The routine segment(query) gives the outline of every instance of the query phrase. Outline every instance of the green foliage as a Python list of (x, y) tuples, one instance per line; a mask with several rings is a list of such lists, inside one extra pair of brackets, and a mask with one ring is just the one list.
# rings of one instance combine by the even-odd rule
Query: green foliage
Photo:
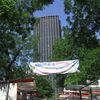
[[(52, 58), (51, 59), (55, 61), (68, 60), (74, 59), (77, 57), (74, 55), (74, 51), (73, 46), (74, 48), (73, 44), (73, 40), (71, 34), (71, 32), (65, 28), (63, 29), (65, 33), (65, 37), (63, 37), (63, 38), (56, 41), (53, 47), (53, 51)], [(67, 76), (68, 75), (58, 75), (60, 74), (56, 75), (55, 79), (56, 81), (57, 88), (60, 88), (58, 87), (63, 88), (64, 87), (64, 83), (65, 79)]]
[(46, 78), (47, 77), (41, 76), (35, 76), (36, 81), (37, 91), (39, 91), (41, 99), (42, 98), (47, 98), (52, 96), (53, 92), (52, 86), (50, 82), (51, 81)]
[(100, 68), (100, 61), (99, 63), (100, 57), (100, 46), (99, 48), (93, 49), (86, 49), (80, 48), (78, 49), (79, 51), (80, 67), (80, 72), (78, 73), (74, 73), (70, 75), (70, 77), (65, 80), (65, 84), (86, 84), (86, 80), (91, 80), (91, 81), (95, 79), (99, 78), (100, 74), (100, 70), (99, 72)]
[[(33, 56), (32, 58), (33, 51), (32, 51), (34, 47), (32, 46), (35, 44), (36, 44), (33, 39), (32, 40), (33, 34), (33, 24), (35, 23), (34, 12), (34, 11), (42, 9), (45, 5), (49, 5), (48, 4), (53, 2), (53, 0), (41, 0), (43, 1), (37, 0), (0, 0), (0, 75), (1, 77), (5, 77), (7, 79), (12, 79), (16, 77), (14, 76), (18, 76), (13, 74), (17, 74), (15, 73), (19, 71), (19, 72), (21, 71), (23, 72), (19, 74), (22, 76), (24, 76), (20, 74), (23, 74), (26, 64), (25, 62), (32, 61)], [(20, 71), (18, 70), (21, 69)], [(32, 43), (34, 42), (34, 44)], [(24, 65), (24, 69), (23, 67)]]
[[(71, 58), (78, 58), (80, 62), (80, 72), (78, 73), (74, 73), (69, 75), (69, 78), (66, 78), (65, 83), (68, 84), (86, 84), (86, 80), (88, 79), (92, 80), (96, 78), (100, 75), (98, 69), (99, 71), (99, 65), (100, 63), (96, 61), (99, 61), (99, 59), (98, 55), (100, 54), (100, 50), (99, 43), (97, 38), (96, 33), (98, 33), (100, 29), (99, 26), (99, 8), (100, 0), (69, 0), (71, 1), (65, 0), (65, 12), (67, 15), (68, 16), (66, 20), (69, 24), (71, 27), (71, 35), (73, 42), (73, 50), (74, 56)], [(68, 49), (70, 50), (69, 46)], [(71, 15), (71, 16), (69, 15), (70, 13)], [(68, 26), (67, 28), (69, 28)], [(68, 56), (70, 56), (69, 54)]]
[[(76, 45), (79, 47), (82, 46), (80, 47), (84, 46), (88, 48), (93, 48), (98, 46), (98, 42), (96, 38), (96, 32), (100, 31), (99, 30), (99, 8), (100, 0), (80, 0), (82, 1), (78, 0), (72, 0), (69, 2), (74, 2), (69, 5), (68, 0), (65, 0), (65, 11), (66, 13), (68, 16), (66, 20), (72, 27), (71, 30), (72, 28), (72, 33), (73, 39)], [(70, 16), (67, 14), (72, 14), (72, 16)], [(69, 6), (71, 7), (68, 7)]]
[(63, 38), (56, 41), (55, 40), (55, 44), (53, 46), (53, 53), (52, 60), (57, 60), (55, 61), (64, 60), (68, 60), (73, 59), (73, 55), (72, 57), (74, 51), (73, 48), (73, 42), (71, 34), (71, 32), (67, 30), (65, 30), (66, 32), (65, 31), (65, 36)]
[(8, 12), (10, 12), (8, 11), (12, 9), (11, 8), (15, 6), (16, 0), (1, 0), (0, 3), (0, 16)]

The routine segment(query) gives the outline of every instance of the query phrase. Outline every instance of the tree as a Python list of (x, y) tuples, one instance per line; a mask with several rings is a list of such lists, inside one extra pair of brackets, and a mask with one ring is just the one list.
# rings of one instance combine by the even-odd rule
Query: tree
[[(96, 36), (96, 32), (98, 32), (100, 30), (99, 25), (99, 7), (100, 1), (98, 0), (94, 1), (96, 0), (80, 0), (82, 1), (78, 0), (65, 0), (65, 12), (68, 16), (67, 19), (66, 19), (69, 24), (70, 26), (71, 24), (71, 27), (73, 39), (76, 45), (79, 47), (82, 46), (80, 47), (84, 46), (88, 48), (94, 48), (98, 46), (98, 42)], [(71, 14), (72, 16), (69, 15)]]
[(80, 63), (79, 70), (80, 68), (80, 72), (73, 73), (71, 74), (61, 75), (57, 75), (56, 79), (58, 80), (57, 83), (58, 87), (62, 87), (67, 84), (86, 84), (86, 80), (91, 80), (91, 81), (96, 79), (100, 77), (97, 76), (100, 76), (99, 70), (99, 66), (100, 62), (99, 63), (100, 58), (99, 60), (100, 56), (99, 58), (100, 54), (99, 56), (100, 52), (100, 47), (94, 48), (78, 47), (76, 48), (74, 44), (73, 39), (71, 35), (71, 31), (70, 34), (69, 34), (67, 30), (64, 30), (65, 32), (66, 33), (64, 38), (59, 40), (60, 41), (56, 41), (55, 45), (53, 47), (53, 54), (52, 59), (55, 60), (64, 60), (79, 59)]
[[(55, 61), (68, 60), (74, 59), (76, 56), (74, 54), (73, 44), (73, 40), (71, 35), (71, 31), (67, 30), (69, 29), (63, 28), (64, 33), (65, 31), (65, 36), (62, 38), (56, 41), (55, 42), (53, 46), (53, 53), (51, 59)], [(59, 74), (55, 76), (56, 84), (57, 88), (60, 88), (58, 87), (63, 88), (64, 87), (64, 83), (65, 79), (68, 75), (69, 74), (63, 75)]]
[[(44, 0), (40, 2), (39, 0), (1, 0), (0, 3), (0, 73), (1, 77), (5, 77), (8, 81), (8, 79), (13, 79), (15, 75), (14, 76), (15, 71), (18, 72), (20, 67), (18, 67), (21, 60), (17, 61), (19, 60), (17, 59), (22, 59), (21, 55), (27, 55), (27, 58), (31, 51), (29, 51), (29, 44), (32, 50), (33, 49), (32, 45), (32, 41), (30, 41), (30, 39), (32, 40), (32, 34), (31, 34), (33, 30), (33, 26), (35, 22), (34, 11), (41, 9), (46, 5), (53, 2), (53, 0)], [(22, 69), (19, 71), (24, 71), (22, 66), (26, 67), (24, 66), (26, 65), (21, 65)], [(29, 62), (30, 58), (32, 57), (29, 57), (29, 59), (24, 59), (24, 61), (28, 60)], [(23, 50), (24, 48), (24, 52)]]
[(47, 77), (41, 76), (35, 76), (37, 88), (37, 91), (39, 91), (41, 99), (42, 98), (48, 98), (52, 96), (53, 92), (52, 86), (50, 82), (51, 81), (46, 78)]
[[(95, 62), (97, 61), (99, 52), (99, 43), (96, 34), (100, 34), (98, 33), (100, 29), (99, 28), (99, 17), (98, 13), (99, 11), (99, 7), (100, 1), (99, 0), (93, 1), (95, 0), (87, 0), (89, 1), (83, 0), (65, 0), (65, 12), (68, 16), (66, 20), (69, 24), (71, 26), (70, 30), (73, 32), (71, 33), (72, 39), (74, 44), (73, 45), (74, 53), (80, 61), (80, 73), (72, 74), (67, 80), (66, 78), (66, 83), (79, 84), (86, 84), (86, 80), (89, 79), (93, 80), (93, 79), (97, 78), (98, 75), (99, 77), (99, 72), (98, 72), (99, 66), (99, 62), (96, 64)], [(93, 66), (94, 64), (95, 68)], [(71, 14), (72, 16), (69, 15)], [(94, 72), (94, 77), (93, 75)], [(67, 28), (69, 28), (68, 26)], [(95, 73), (96, 71), (97, 73)]]
[(100, 46), (99, 48), (93, 49), (79, 48), (78, 48), (80, 63), (80, 72), (71, 74), (70, 77), (65, 80), (65, 84), (86, 84), (86, 80), (91, 80), (92, 81), (99, 78), (100, 74), (99, 69), (100, 71), (100, 61), (99, 63), (100, 57), (99, 58), (100, 50)]
[[(71, 35), (71, 31), (65, 28), (63, 28), (64, 32), (65, 32), (64, 37), (59, 39), (60, 40), (55, 41), (54, 45), (53, 46), (53, 55), (51, 59), (59, 61), (60, 60), (67, 60), (72, 59), (72, 55), (74, 54), (73, 47), (73, 40)], [(68, 55), (69, 55), (69, 56), (68, 57)]]

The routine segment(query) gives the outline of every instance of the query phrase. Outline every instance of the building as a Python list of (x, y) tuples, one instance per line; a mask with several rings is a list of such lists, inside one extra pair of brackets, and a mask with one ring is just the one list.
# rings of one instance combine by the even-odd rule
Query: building
[(36, 91), (36, 87), (35, 80), (34, 78), (28, 78), (24, 79), (20, 79), (5, 81), (0, 81), (0, 100), (33, 100), (30, 98), (38, 97), (40, 95), (38, 91)]
[(34, 33), (38, 38), (39, 42), (38, 43), (38, 47), (39, 57), (41, 62), (45, 62), (48, 61), (49, 58), (52, 54), (52, 48), (53, 44), (55, 41), (56, 40), (60, 38), (61, 36), (61, 32), (60, 21), (58, 16), (47, 16), (43, 17), (40, 17), (38, 23), (34, 25)]

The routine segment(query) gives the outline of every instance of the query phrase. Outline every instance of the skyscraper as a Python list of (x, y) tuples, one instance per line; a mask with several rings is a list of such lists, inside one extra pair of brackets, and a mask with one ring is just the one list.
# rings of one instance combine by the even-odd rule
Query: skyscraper
[(52, 54), (52, 48), (54, 41), (60, 38), (61, 36), (61, 30), (59, 18), (58, 16), (44, 16), (46, 17), (41, 17), (40, 16), (39, 21), (34, 27), (34, 33), (37, 37), (38, 36), (39, 41), (38, 44), (38, 50), (40, 57), (40, 61), (48, 61), (49, 58)]

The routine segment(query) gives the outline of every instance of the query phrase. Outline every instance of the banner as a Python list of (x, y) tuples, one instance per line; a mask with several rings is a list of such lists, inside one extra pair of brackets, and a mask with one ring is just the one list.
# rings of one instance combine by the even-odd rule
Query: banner
[(77, 71), (78, 71), (79, 65), (79, 60), (67, 60), (69, 61), (64, 61), (50, 62), (34, 62), (36, 63), (30, 62), (29, 65), (30, 69), (34, 72), (33, 73), (41, 75), (57, 74), (64, 74), (69, 73), (73, 73)]

